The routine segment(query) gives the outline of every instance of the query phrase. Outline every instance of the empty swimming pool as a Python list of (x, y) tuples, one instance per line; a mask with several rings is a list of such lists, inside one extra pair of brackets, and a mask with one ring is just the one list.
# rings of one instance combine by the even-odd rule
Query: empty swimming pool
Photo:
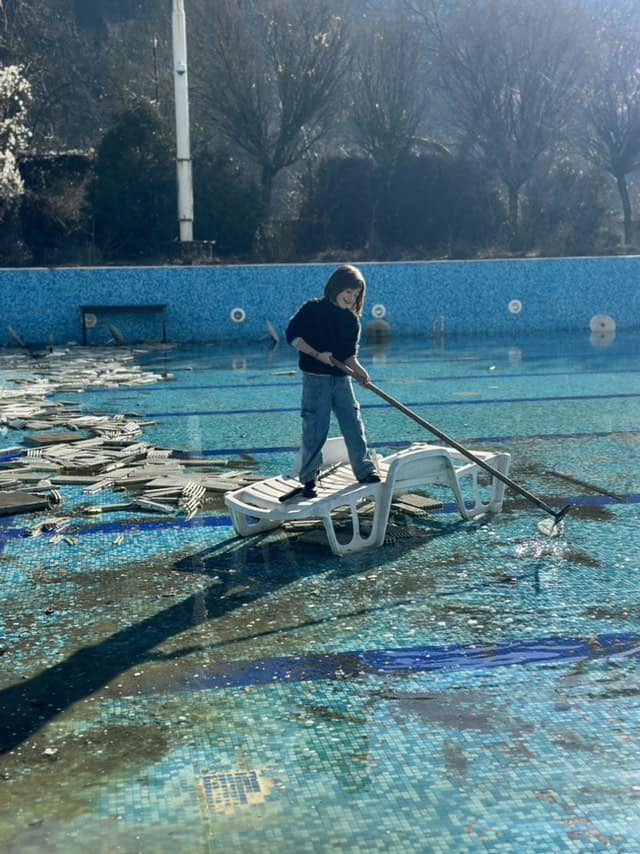
[[(470, 449), (492, 447), (512, 453), (511, 476), (555, 507), (572, 503), (562, 537), (549, 540), (537, 531), (541, 509), (508, 491), (502, 515), (464, 523), (449, 503), (425, 516), (396, 514), (384, 547), (340, 559), (331, 554), (320, 530), (279, 531), (242, 540), (235, 537), (222, 501), (209, 501), (193, 518), (136, 507), (87, 515), (87, 503), (123, 504), (123, 493), (108, 489), (89, 496), (81, 484), (60, 484), (65, 530), (35, 532), (38, 514), (0, 516), (0, 731), (0, 848), (9, 851), (350, 851), (637, 851), (640, 847), (639, 656), (638, 444), (640, 440), (639, 335), (589, 336), (588, 331), (549, 338), (393, 340), (361, 352), (375, 383)], [(126, 351), (127, 361), (152, 381), (132, 386), (114, 380), (80, 391), (52, 390), (49, 400), (108, 417), (125, 414), (144, 423), (144, 440), (192, 459), (246, 466), (263, 477), (290, 470), (298, 443), (300, 383), (292, 350), (262, 344)], [(370, 443), (381, 453), (433, 436), (362, 388), (358, 393)], [(5, 470), (27, 449), (28, 426), (5, 424), (0, 460)], [(0, 387), (6, 393), (39, 368), (1, 357)]]

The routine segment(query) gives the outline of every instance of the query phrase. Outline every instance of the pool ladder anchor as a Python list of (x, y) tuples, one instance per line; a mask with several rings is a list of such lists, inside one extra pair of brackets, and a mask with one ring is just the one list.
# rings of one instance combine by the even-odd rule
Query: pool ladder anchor
[(440, 315), (434, 319), (432, 325), (432, 337), (437, 338), (445, 336), (446, 330), (445, 315)]

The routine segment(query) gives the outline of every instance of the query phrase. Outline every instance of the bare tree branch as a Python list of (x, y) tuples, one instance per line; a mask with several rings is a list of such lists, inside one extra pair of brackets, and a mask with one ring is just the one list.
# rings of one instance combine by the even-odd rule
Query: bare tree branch
[(640, 44), (637, 37), (637, 28), (640, 23), (636, 4), (611, 10), (597, 21), (591, 58), (590, 78), (591, 84), (584, 97), (584, 112), (587, 121), (579, 140), (581, 151), (587, 159), (614, 178), (622, 206), (625, 244), (632, 243), (632, 209), (627, 183), (627, 176), (640, 168)]
[(583, 65), (583, 48), (580, 11), (565, 4), (561, 9), (555, 0), (521, 0), (517, 5), (507, 0), (469, 0), (462, 15), (438, 17), (435, 32), (440, 87), (449, 105), (452, 124), (465, 153), (474, 158), (504, 185), (508, 193), (511, 228), (517, 234), (519, 192), (529, 179), (539, 158), (566, 135), (576, 101)]
[(325, 0), (269, 0), (265, 2), (218, 0), (211, 18), (209, 48), (206, 60), (208, 69), (207, 90), (199, 93), (211, 118), (227, 139), (247, 154), (259, 166), (265, 202), (269, 202), (275, 176), (299, 160), (327, 130), (335, 115), (341, 86), (348, 67), (345, 19), (334, 11), (339, 4)]
[(404, 19), (375, 23), (361, 32), (356, 55), (356, 79), (353, 115), (358, 141), (382, 169), (391, 169), (401, 156), (409, 150), (426, 116), (430, 97), (424, 39), (411, 20)]

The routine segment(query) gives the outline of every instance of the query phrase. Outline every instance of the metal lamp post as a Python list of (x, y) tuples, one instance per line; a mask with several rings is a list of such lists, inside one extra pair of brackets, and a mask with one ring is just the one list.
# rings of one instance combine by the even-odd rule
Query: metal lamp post
[(190, 146), (190, 136), (187, 57), (186, 22), (184, 6), (184, 0), (172, 0), (172, 29), (176, 126), (178, 210), (180, 242), (193, 242), (193, 195), (192, 164)]

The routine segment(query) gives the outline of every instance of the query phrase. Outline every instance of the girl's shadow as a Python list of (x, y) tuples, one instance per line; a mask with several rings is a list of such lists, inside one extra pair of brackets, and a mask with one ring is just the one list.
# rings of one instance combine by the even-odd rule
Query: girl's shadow
[(364, 572), (397, 558), (413, 546), (410, 540), (392, 546), (339, 559), (331, 555), (326, 545), (305, 545), (263, 535), (245, 540), (234, 539), (179, 560), (173, 567), (176, 571), (200, 574), (210, 578), (208, 586), (187, 598), (71, 654), (63, 661), (46, 668), (35, 676), (13, 684), (0, 691), (0, 754), (12, 750), (69, 707), (99, 690), (122, 673), (147, 661), (160, 658), (153, 650), (168, 639), (202, 622), (215, 620), (232, 611), (306, 577), (336, 573), (341, 577)]

